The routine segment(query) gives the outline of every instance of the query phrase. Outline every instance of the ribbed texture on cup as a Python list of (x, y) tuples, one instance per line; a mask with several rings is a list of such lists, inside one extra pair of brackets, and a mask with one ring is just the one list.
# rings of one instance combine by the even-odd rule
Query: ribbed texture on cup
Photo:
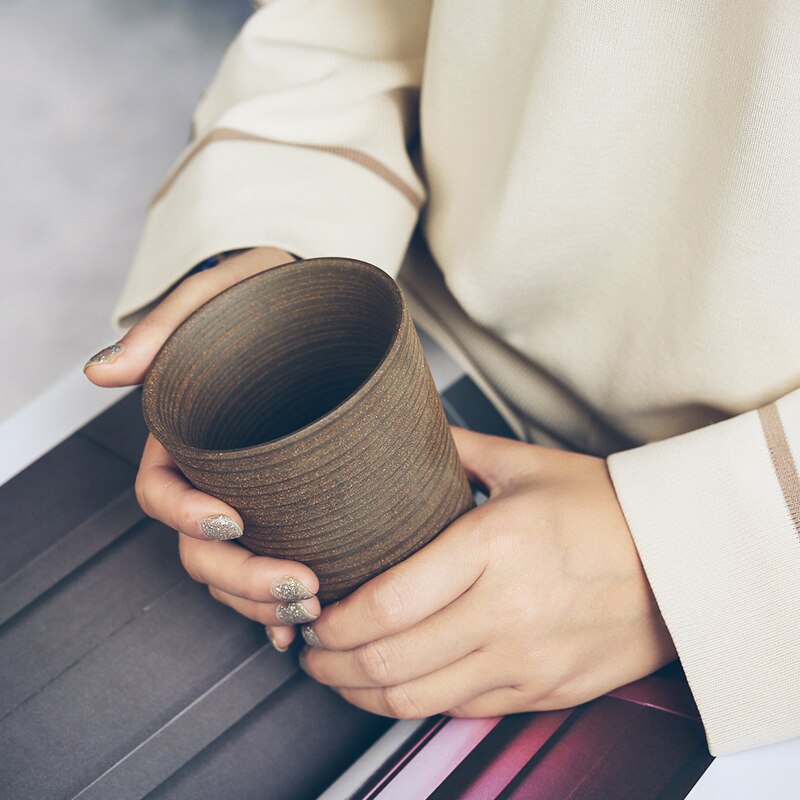
[[(147, 424), (196, 487), (226, 501), (243, 515), (245, 534), (239, 541), (256, 553), (302, 561), (313, 568), (321, 580), (320, 601), (339, 599), (370, 578), (415, 552), (474, 503), (418, 338), (400, 291), (389, 276), (371, 265), (345, 259), (316, 259), (279, 267), (249, 279), (219, 295), (196, 312), (174, 333), (155, 359), (144, 388), (143, 403)], [(262, 434), (272, 440), (254, 444)], [(231, 441), (236, 449), (223, 449)]]

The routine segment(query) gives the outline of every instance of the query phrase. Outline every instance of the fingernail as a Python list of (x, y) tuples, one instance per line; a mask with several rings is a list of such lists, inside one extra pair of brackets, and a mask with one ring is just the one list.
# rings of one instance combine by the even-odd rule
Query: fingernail
[(111, 363), (123, 352), (123, 347), (120, 343), (115, 343), (101, 350), (90, 358), (83, 367), (84, 372), (90, 367), (98, 365)]
[(267, 637), (275, 650), (280, 653), (284, 653), (288, 651), (288, 647), (282, 647), (278, 645), (274, 637), (274, 635), (270, 627), (266, 627), (265, 629)]
[(276, 615), (281, 622), (287, 625), (303, 624), (315, 620), (317, 617), (300, 603), (291, 602), (293, 603), (279, 604), (276, 609)]
[(235, 539), (243, 536), (243, 531), (239, 525), (231, 518), (224, 514), (217, 514), (204, 517), (199, 524), (203, 534), (207, 539), (219, 541)]
[(310, 624), (302, 625), (301, 632), (304, 640), (309, 647), (322, 648), (320, 640)]
[(285, 576), (284, 578), (275, 580), (271, 585), (271, 592), (274, 597), (280, 600), (289, 601), (297, 601), (312, 598), (313, 594), (305, 585), (295, 578), (291, 576)]

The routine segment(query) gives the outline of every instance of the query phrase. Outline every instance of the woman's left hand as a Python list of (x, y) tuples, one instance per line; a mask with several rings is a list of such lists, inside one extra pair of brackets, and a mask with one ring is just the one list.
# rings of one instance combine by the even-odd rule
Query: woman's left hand
[(308, 673), (363, 709), (397, 718), (418, 718), (444, 712), (456, 716), (479, 717), (574, 706), (647, 674), (675, 658), (676, 652), (655, 602), (603, 460), (455, 429), (453, 433), (470, 480), (485, 487), (491, 499), (454, 522), (428, 546), (324, 611), (304, 637), (317, 646), (305, 649), (302, 660)]

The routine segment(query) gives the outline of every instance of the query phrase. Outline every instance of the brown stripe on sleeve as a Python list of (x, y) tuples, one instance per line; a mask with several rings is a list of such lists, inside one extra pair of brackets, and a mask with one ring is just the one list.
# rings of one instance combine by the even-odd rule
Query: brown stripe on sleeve
[(800, 478), (795, 460), (790, 449), (781, 417), (774, 402), (758, 410), (759, 417), (771, 460), (788, 510), (798, 537), (800, 537)]
[(166, 193), (195, 156), (208, 145), (214, 142), (229, 141), (264, 143), (319, 151), (347, 159), (370, 171), (401, 193), (416, 209), (420, 209), (424, 201), (423, 197), (408, 183), (382, 162), (370, 155), (354, 148), (331, 145), (319, 145), (288, 142), (227, 128), (219, 128), (211, 131), (187, 150), (184, 156), (168, 175), (151, 200), (150, 205), (156, 204)]

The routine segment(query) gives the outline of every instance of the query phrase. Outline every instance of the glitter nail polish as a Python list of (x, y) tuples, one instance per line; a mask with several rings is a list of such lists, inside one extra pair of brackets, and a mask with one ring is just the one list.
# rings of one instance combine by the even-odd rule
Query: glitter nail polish
[(307, 587), (294, 577), (288, 575), (283, 578), (275, 580), (271, 585), (271, 592), (274, 597), (280, 600), (287, 601), (297, 601), (312, 598), (313, 594)]
[(276, 606), (276, 615), (281, 622), (287, 625), (303, 624), (314, 620), (317, 616), (298, 603), (287, 603)]
[(322, 648), (320, 640), (310, 624), (302, 625), (301, 632), (304, 640), (309, 647)]
[(84, 371), (93, 366), (112, 363), (121, 353), (123, 349), (122, 344), (116, 343), (101, 350), (90, 358), (83, 367)]
[(202, 519), (199, 524), (203, 534), (207, 539), (219, 541), (235, 539), (243, 535), (243, 531), (235, 521), (225, 514), (217, 514), (208, 516)]

